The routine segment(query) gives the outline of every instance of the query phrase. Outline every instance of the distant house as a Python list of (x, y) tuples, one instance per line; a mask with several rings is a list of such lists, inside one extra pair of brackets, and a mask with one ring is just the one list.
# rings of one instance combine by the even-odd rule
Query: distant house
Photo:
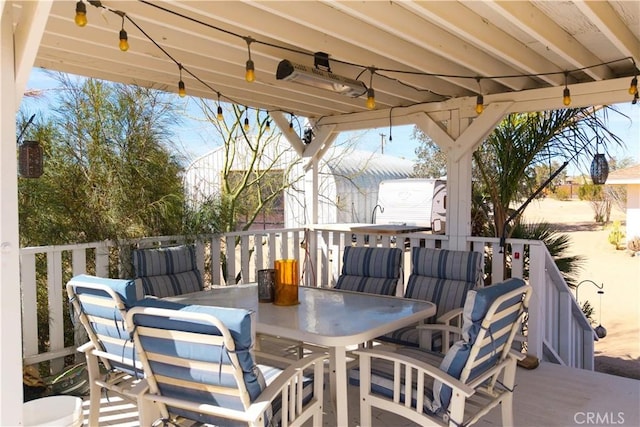
[(627, 185), (627, 190), (626, 226), (626, 236), (627, 242), (637, 237), (640, 237), (640, 164), (626, 168), (615, 170), (609, 174), (606, 185)]
[[(340, 147), (332, 147), (320, 162), (318, 177), (318, 223), (324, 224), (343, 223), (369, 223), (372, 219), (373, 210), (377, 202), (378, 184), (383, 180), (405, 178), (411, 175), (414, 163), (410, 160), (382, 154)], [(308, 159), (300, 159), (287, 142), (273, 145), (261, 158), (259, 167), (270, 167), (272, 172), (278, 174), (287, 173), (289, 182), (295, 183), (283, 192), (282, 197), (278, 197), (269, 215), (262, 216), (253, 224), (252, 229), (263, 228), (294, 228), (301, 227), (311, 222), (305, 203), (304, 167)], [(220, 194), (225, 152), (224, 147), (219, 147), (193, 161), (187, 168), (185, 174), (185, 189), (191, 201), (197, 204)], [(236, 171), (246, 170), (249, 160), (243, 153), (236, 153), (232, 169)]]

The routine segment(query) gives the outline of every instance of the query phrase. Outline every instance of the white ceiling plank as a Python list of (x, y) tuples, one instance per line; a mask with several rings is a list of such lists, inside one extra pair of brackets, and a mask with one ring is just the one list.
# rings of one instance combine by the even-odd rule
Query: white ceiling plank
[[(483, 49), (490, 54), (505, 61), (512, 66), (527, 74), (536, 74), (546, 72), (563, 71), (545, 58), (530, 49), (524, 44), (514, 39), (511, 35), (496, 27), (463, 5), (456, 2), (426, 2), (406, 1), (399, 4), (410, 9), (421, 16), (441, 26), (452, 33)], [(549, 84), (556, 86), (563, 84), (563, 77), (547, 75), (539, 78)]]
[[(432, 52), (440, 57), (455, 61), (471, 71), (470, 76), (511, 75), (519, 74), (517, 70), (459, 38), (426, 20), (420, 18), (409, 10), (391, 2), (366, 2), (340, 1), (330, 0), (329, 4), (376, 27), (405, 40), (410, 43)], [(505, 79), (497, 78), (492, 80), (512, 90), (521, 90), (532, 86), (534, 82), (528, 77)], [(409, 56), (417, 55), (413, 49), (401, 52)]]
[[(607, 2), (601, 1), (575, 1), (574, 3), (583, 14), (588, 17), (611, 42), (625, 56), (631, 57), (635, 60), (636, 64), (640, 64), (640, 42), (623, 22)], [(637, 8), (640, 9), (640, 3), (634, 2)]]
[[(535, 39), (562, 57), (576, 68), (581, 68), (598, 64), (603, 62), (584, 47), (570, 34), (560, 27), (545, 14), (530, 3), (517, 4), (507, 1), (491, 1), (485, 3), (496, 11), (515, 23)], [(612, 74), (606, 66), (583, 70), (595, 80), (601, 80), (611, 78)]]
[[(379, 68), (407, 70), (407, 71), (439, 73), (449, 69), (449, 74), (465, 75), (469, 74), (469, 70), (454, 63), (417, 47), (386, 32), (374, 31), (368, 22), (363, 22), (338, 11), (334, 8), (315, 2), (262, 2), (253, 4), (268, 12), (282, 16), (309, 29), (317, 29), (319, 32), (317, 36), (309, 38), (297, 37), (298, 44), (314, 51), (326, 51), (334, 58), (365, 66), (374, 66)], [(408, 74), (393, 76), (416, 87), (423, 88), (442, 87), (443, 82), (450, 83), (446, 93), (440, 93), (446, 96), (458, 96), (467, 91), (475, 91), (477, 87), (475, 81), (469, 82), (448, 78), (424, 76), (413, 76)], [(277, 31), (290, 33), (290, 28), (279, 26)], [(316, 21), (320, 15), (322, 19), (322, 27), (317, 26)], [(372, 52), (376, 54), (379, 61), (373, 61)], [(460, 86), (464, 91), (455, 89)], [(335, 69), (339, 70), (337, 63)]]

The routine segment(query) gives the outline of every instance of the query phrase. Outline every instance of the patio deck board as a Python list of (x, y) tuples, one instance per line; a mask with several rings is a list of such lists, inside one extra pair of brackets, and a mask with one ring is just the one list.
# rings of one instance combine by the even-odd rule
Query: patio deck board
[[(517, 369), (517, 386), (514, 396), (514, 415), (516, 426), (527, 427), (531, 426), (610, 425), (621, 425), (636, 426), (640, 425), (640, 381), (601, 373), (566, 367), (549, 363), (542, 363), (536, 370)], [(103, 397), (100, 421), (100, 426), (113, 426), (122, 427), (137, 426), (137, 412), (135, 406), (122, 401), (118, 396), (110, 395), (108, 400)], [(374, 410), (373, 420), (375, 427), (408, 427), (414, 424), (395, 415)], [(349, 416), (351, 425), (359, 425), (359, 413), (358, 388), (349, 386)], [(500, 426), (500, 409), (496, 408), (477, 424), (477, 426)], [(334, 427), (335, 416), (331, 404), (325, 404), (326, 414), (324, 423), (325, 427)], [(84, 408), (85, 421), (88, 416), (88, 401), (85, 401)]]

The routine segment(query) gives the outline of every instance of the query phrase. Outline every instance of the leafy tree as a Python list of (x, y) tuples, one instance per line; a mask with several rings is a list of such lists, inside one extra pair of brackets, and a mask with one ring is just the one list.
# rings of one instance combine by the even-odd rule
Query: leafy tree
[(513, 203), (533, 194), (535, 190), (534, 166), (551, 158), (561, 157), (576, 161), (581, 159), (580, 155), (593, 155), (601, 144), (605, 147), (611, 143), (621, 143), (619, 138), (607, 131), (600, 114), (595, 114), (591, 109), (581, 108), (577, 109), (566, 109), (532, 113), (509, 114), (488, 137), (473, 155), (476, 167), (483, 186), (482, 191), (488, 195), (492, 203), (495, 237), (507, 237), (511, 234), (506, 223), (513, 211)]
[(178, 118), (165, 93), (139, 87), (112, 84), (93, 79), (75, 80), (64, 74), (56, 74), (61, 87), (50, 106), (51, 116), (41, 120), (28, 131), (29, 138), (42, 141), (45, 153), (45, 170), (41, 179), (19, 179), (20, 236), (22, 245), (43, 245), (138, 237), (146, 235), (173, 234), (180, 231), (183, 208), (183, 195), (180, 160), (171, 155), (165, 144), (171, 135), (168, 129)]
[[(232, 105), (222, 121), (217, 119), (217, 104), (202, 100), (200, 105), (203, 112), (216, 134), (215, 137), (223, 142), (223, 160), (220, 172), (220, 192), (211, 196), (217, 201), (220, 214), (219, 221), (220, 231), (225, 232), (250, 229), (255, 222), (265, 218), (282, 209), (284, 191), (301, 180), (303, 176), (296, 176), (290, 173), (301, 160), (297, 158), (288, 162), (292, 149), (287, 145), (279, 143), (282, 135), (268, 125), (270, 118), (257, 110), (253, 110), (252, 120), (249, 120), (249, 111), (243, 107)], [(245, 120), (254, 124), (245, 130)]]
[(417, 157), (417, 161), (414, 167), (414, 176), (426, 178), (439, 178), (447, 175), (446, 166), (446, 156), (429, 136), (424, 133), (420, 128), (414, 127), (412, 134), (412, 138), (421, 141), (420, 145), (416, 148), (415, 153)]

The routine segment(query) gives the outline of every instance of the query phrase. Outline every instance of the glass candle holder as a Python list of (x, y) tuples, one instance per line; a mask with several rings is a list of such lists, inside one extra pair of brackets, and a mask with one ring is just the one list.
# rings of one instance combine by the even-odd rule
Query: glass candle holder
[(274, 304), (284, 306), (295, 305), (299, 303), (298, 296), (299, 275), (298, 264), (297, 260), (293, 259), (283, 259), (275, 261), (275, 268), (276, 272), (275, 277), (275, 287)]
[(274, 300), (275, 277), (276, 273), (276, 269), (262, 269), (257, 271), (258, 293), (259, 302), (273, 302)]

